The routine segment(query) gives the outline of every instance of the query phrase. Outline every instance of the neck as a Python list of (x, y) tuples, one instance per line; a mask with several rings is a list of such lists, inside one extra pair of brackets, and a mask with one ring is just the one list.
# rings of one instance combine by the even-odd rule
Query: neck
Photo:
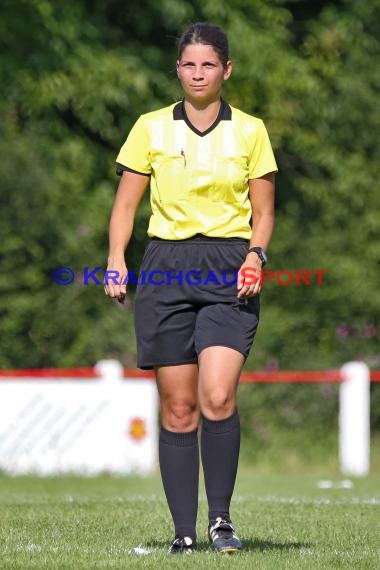
[(216, 95), (212, 100), (202, 101), (195, 101), (186, 97), (185, 96), (184, 103), (186, 113), (190, 112), (200, 113), (204, 114), (205, 113), (211, 113), (215, 112), (215, 110), (219, 111), (221, 103), (221, 99), (220, 95)]
[(216, 120), (221, 106), (221, 100), (219, 96), (213, 100), (206, 103), (196, 102), (186, 99), (184, 101), (184, 106), (186, 114), (189, 120), (194, 126), (197, 129), (202, 132), (207, 130)]

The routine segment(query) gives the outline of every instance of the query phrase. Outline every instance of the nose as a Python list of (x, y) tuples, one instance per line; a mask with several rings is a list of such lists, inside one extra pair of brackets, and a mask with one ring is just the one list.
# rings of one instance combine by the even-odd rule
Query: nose
[(201, 65), (196, 65), (193, 72), (193, 79), (196, 81), (202, 80), (203, 78), (203, 70)]

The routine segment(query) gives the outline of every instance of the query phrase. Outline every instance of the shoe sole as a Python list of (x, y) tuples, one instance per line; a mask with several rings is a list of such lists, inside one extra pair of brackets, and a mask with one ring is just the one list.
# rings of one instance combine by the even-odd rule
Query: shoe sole
[(221, 549), (215, 551), (221, 554), (232, 554), (238, 552), (239, 552), (243, 549), (239, 548), (232, 547), (228, 547)]

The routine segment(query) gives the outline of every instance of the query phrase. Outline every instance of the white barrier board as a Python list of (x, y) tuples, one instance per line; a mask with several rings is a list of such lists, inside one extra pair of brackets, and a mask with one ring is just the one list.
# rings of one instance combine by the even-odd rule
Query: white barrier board
[(99, 379), (95, 378), (84, 379), (62, 378), (38, 379), (34, 378), (8, 379), (3, 377), (0, 381), (0, 469), (10, 474), (33, 473), (43, 475), (62, 473), (76, 473), (86, 475), (93, 475), (104, 472), (115, 474), (126, 474), (130, 473), (147, 474), (155, 469), (157, 458), (157, 393), (155, 383), (147, 380), (105, 376)]

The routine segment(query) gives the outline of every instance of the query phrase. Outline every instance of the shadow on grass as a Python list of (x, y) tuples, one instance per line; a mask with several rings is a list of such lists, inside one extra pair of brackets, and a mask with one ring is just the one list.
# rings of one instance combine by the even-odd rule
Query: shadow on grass
[(271, 540), (249, 539), (242, 539), (244, 549), (250, 551), (261, 551), (259, 552), (274, 550), (284, 551), (289, 550), (296, 549), (309, 548), (312, 546), (311, 543), (299, 542), (275, 542)]
[[(260, 552), (277, 550), (278, 551), (282, 551), (305, 548), (310, 548), (312, 543), (294, 542), (275, 542), (270, 540), (250, 539), (242, 539), (244, 551), (258, 551)], [(147, 543), (147, 548), (156, 548), (168, 550), (170, 546), (170, 541), (157, 540), (153, 539)], [(210, 544), (210, 542), (205, 540), (201, 540), (197, 542), (197, 552), (215, 552)]]

